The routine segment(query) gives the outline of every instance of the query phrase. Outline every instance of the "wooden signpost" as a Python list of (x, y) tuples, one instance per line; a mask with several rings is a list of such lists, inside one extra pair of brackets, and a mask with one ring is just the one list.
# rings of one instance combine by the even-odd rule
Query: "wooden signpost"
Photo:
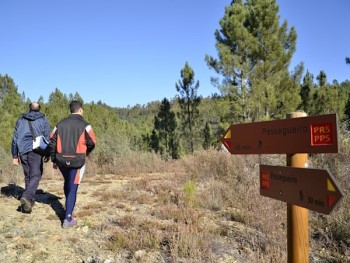
[(308, 209), (327, 214), (331, 213), (344, 194), (333, 177), (328, 170), (306, 169), (309, 153), (338, 153), (337, 122), (337, 114), (332, 114), (308, 117), (302, 112), (290, 113), (287, 119), (261, 122), (231, 125), (225, 132), (221, 140), (223, 144), (231, 154), (286, 154), (287, 167), (260, 165), (260, 191), (261, 195), (287, 202), (287, 228), (288, 250), (288, 263), (309, 262), (308, 247)]
[(336, 206), (338, 202), (342, 199), (343, 193), (333, 175), (327, 170), (311, 169), (303, 168), (276, 166), (260, 165), (260, 194), (264, 196), (309, 209), (310, 210), (329, 215)]
[(273, 154), (306, 153), (334, 153), (338, 152), (337, 130), (337, 118), (335, 114), (326, 115), (294, 118), (279, 120), (232, 125), (226, 130), (222, 139), (223, 144), (231, 154)]

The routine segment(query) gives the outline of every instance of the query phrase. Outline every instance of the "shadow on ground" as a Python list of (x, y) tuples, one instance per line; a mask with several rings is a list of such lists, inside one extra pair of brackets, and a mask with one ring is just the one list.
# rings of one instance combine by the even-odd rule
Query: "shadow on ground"
[[(53, 194), (46, 192), (41, 189), (38, 189), (35, 194), (35, 201), (39, 203), (48, 204), (54, 211), (56, 215), (60, 220), (62, 223), (64, 219), (64, 214), (65, 214), (63, 206), (59, 200), (61, 198)], [(9, 197), (14, 197), (19, 201), (24, 191), (24, 188), (15, 184), (10, 184), (7, 186), (1, 187), (1, 194), (6, 196)], [(21, 208), (19, 207), (18, 211), (21, 211)]]

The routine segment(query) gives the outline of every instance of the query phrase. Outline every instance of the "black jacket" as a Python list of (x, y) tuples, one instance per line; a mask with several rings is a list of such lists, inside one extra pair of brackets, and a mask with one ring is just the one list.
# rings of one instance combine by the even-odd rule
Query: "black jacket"
[(96, 137), (94, 133), (90, 124), (84, 120), (82, 116), (78, 114), (72, 114), (58, 123), (52, 132), (51, 136), (50, 145), (50, 150), (51, 160), (59, 166), (64, 166), (74, 168), (78, 168), (82, 167), (85, 163), (85, 157), (94, 149), (96, 141)]

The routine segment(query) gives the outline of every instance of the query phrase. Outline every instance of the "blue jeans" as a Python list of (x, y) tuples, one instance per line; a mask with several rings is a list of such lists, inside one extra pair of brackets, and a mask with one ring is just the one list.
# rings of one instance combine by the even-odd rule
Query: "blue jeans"
[(39, 185), (39, 183), (42, 177), (43, 169), (43, 161), (42, 156), (36, 153), (32, 152), (28, 152), (20, 157), (22, 166), (23, 168), (25, 178), (25, 190), (21, 196), (25, 198), (33, 204), (34, 204), (35, 200), (35, 193)]

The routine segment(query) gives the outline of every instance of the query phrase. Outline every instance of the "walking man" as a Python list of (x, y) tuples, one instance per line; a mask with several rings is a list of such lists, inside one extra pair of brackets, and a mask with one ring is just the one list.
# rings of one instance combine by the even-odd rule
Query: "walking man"
[(78, 187), (84, 174), (86, 157), (91, 153), (95, 146), (96, 138), (91, 126), (83, 117), (83, 107), (81, 102), (74, 100), (69, 105), (71, 114), (66, 118), (60, 121), (56, 126), (52, 132), (50, 144), (50, 152), (52, 163), (59, 168), (64, 178), (64, 192), (66, 200), (65, 203), (65, 218), (62, 227), (65, 228), (69, 228), (77, 225), (76, 219), (73, 219), (73, 212), (76, 201)]
[(32, 102), (29, 106), (29, 112), (25, 113), (17, 120), (13, 136), (11, 148), (13, 160), (13, 164), (17, 166), (21, 163), (23, 168), (25, 178), (25, 189), (20, 200), (21, 206), (24, 212), (28, 213), (32, 213), (32, 208), (35, 202), (35, 193), (39, 185), (39, 183), (42, 177), (43, 169), (43, 159), (41, 155), (33, 152), (33, 137), (30, 128), (30, 122), (36, 136), (43, 135), (48, 142), (50, 134), (50, 125), (45, 115), (40, 112), (40, 104), (36, 102)]

